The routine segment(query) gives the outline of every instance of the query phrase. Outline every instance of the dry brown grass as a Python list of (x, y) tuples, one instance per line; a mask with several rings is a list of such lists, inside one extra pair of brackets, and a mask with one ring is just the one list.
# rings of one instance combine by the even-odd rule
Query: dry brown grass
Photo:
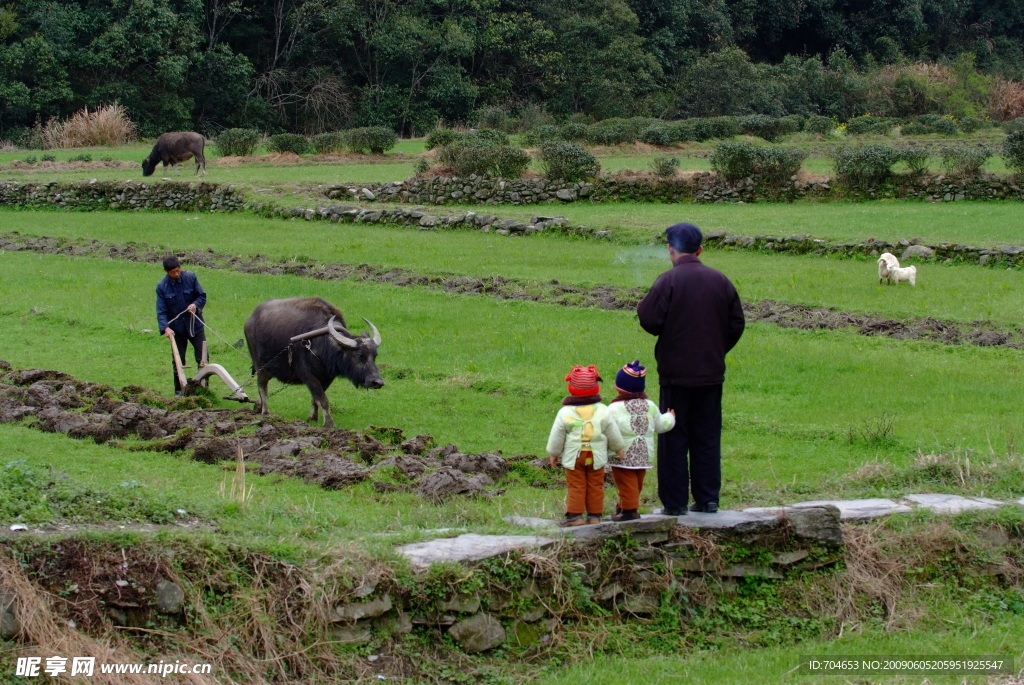
[(990, 118), (1000, 121), (1006, 121), (1024, 116), (1024, 82), (997, 79), (988, 104), (987, 113)]
[(134, 141), (137, 137), (135, 124), (130, 120), (124, 107), (115, 103), (90, 112), (87, 107), (75, 113), (68, 120), (61, 120), (55, 117), (46, 122), (42, 129), (43, 149), (88, 147), (97, 146), (118, 146)]
[[(52, 608), (55, 603), (69, 601), (46, 593), (30, 582), (16, 562), (0, 557), (0, 586), (16, 598), (11, 608), (20, 627), (17, 655), (43, 657), (62, 656), (70, 659), (75, 656), (95, 658), (97, 666), (90, 681), (104, 685), (148, 685), (169, 681), (158, 676), (127, 674), (107, 675), (100, 673), (99, 664), (138, 663), (140, 658), (115, 637), (95, 639), (79, 631), (67, 620), (59, 616)], [(190, 675), (186, 681), (192, 685), (214, 685), (219, 681), (208, 676)], [(59, 682), (81, 682), (80, 676), (73, 678), (58, 676)], [(183, 661), (196, 663), (195, 657), (183, 657)], [(174, 662), (175, 656), (164, 657), (165, 662)]]

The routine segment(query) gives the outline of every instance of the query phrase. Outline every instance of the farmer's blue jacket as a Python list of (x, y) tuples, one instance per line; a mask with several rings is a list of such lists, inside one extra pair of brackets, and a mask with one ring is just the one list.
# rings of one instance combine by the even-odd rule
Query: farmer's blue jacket
[(158, 330), (161, 334), (169, 326), (177, 334), (185, 334), (194, 335), (203, 330), (202, 323), (190, 315), (181, 316), (169, 324), (167, 323), (186, 310), (189, 304), (195, 304), (200, 317), (207, 297), (194, 272), (182, 270), (181, 275), (176, 281), (166, 275), (156, 286), (156, 308), (158, 323)]

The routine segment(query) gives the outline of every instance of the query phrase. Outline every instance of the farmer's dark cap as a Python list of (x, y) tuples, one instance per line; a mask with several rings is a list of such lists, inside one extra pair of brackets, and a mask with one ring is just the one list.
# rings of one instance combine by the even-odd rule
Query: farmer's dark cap
[(666, 237), (667, 241), (677, 252), (693, 254), (701, 247), (703, 235), (698, 227), (690, 223), (683, 222), (671, 226), (666, 229)]

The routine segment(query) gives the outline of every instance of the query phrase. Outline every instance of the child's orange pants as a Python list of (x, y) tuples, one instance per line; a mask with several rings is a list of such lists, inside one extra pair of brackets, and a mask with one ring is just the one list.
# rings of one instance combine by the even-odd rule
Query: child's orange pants
[(593, 453), (588, 450), (581, 450), (574, 469), (566, 469), (567, 495), (566, 514), (583, 514), (584, 512), (600, 516), (603, 512), (604, 500), (604, 469), (595, 469), (593, 465)]
[(624, 510), (635, 510), (639, 508), (640, 498), (647, 469), (632, 469), (612, 467), (612, 476), (619, 494), (619, 509)]

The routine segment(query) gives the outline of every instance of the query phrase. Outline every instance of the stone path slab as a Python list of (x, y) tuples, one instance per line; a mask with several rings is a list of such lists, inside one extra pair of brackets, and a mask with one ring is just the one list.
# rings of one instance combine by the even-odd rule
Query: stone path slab
[(618, 523), (605, 520), (599, 524), (559, 529), (557, 521), (536, 517), (508, 517), (504, 519), (508, 523), (537, 529), (552, 537), (466, 534), (402, 546), (397, 550), (418, 567), (427, 567), (435, 561), (475, 561), (523, 548), (542, 548), (568, 537), (583, 542), (598, 540), (628, 531), (635, 537), (653, 541), (666, 539), (669, 531), (675, 525), (707, 530), (728, 530), (745, 533), (775, 526), (783, 516), (796, 520), (795, 511), (832, 505), (837, 508), (843, 521), (862, 521), (895, 514), (905, 514), (920, 508), (939, 514), (956, 514), (971, 510), (988, 510), (1009, 504), (1024, 505), (1024, 497), (1008, 503), (989, 498), (942, 494), (912, 494), (898, 499), (874, 498), (851, 500), (819, 500), (800, 502), (788, 506), (747, 508), (741, 511), (721, 510), (714, 514), (692, 512), (676, 517), (663, 516), (659, 508), (635, 521)]
[(890, 499), (878, 498), (868, 498), (870, 499), (847, 500), (822, 500), (801, 502), (793, 504), (793, 508), (819, 507), (825, 505), (834, 505), (840, 510), (840, 520), (867, 520), (898, 513), (910, 513), (913, 508)]
[(486, 535), (468, 533), (452, 538), (444, 538), (400, 546), (397, 551), (410, 559), (414, 565), (426, 567), (437, 561), (450, 561), (454, 562), (477, 561), (522, 548), (542, 548), (554, 543), (557, 539), (536, 536)]
[(903, 498), (935, 513), (942, 514), (957, 514), (970, 510), (988, 510), (997, 508), (1003, 505), (1003, 501), (980, 497), (965, 497), (957, 495), (941, 494), (912, 494)]

